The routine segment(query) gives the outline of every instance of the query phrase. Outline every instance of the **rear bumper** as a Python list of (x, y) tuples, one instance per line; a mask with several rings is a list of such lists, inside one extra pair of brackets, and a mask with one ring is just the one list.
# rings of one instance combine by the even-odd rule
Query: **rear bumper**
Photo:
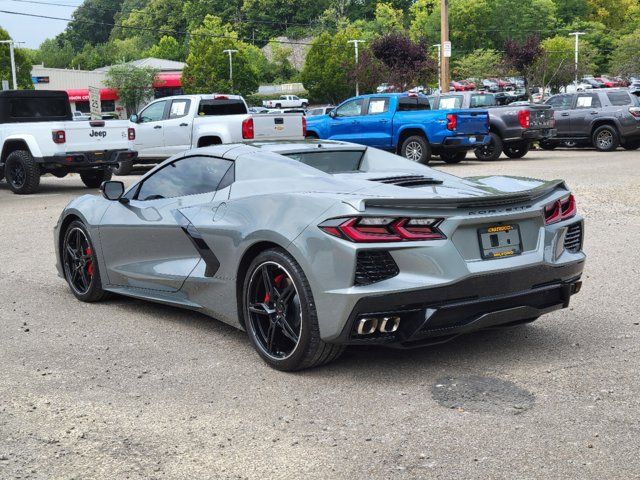
[(545, 128), (543, 129), (532, 129), (524, 130), (522, 134), (522, 139), (528, 139), (532, 140), (552, 138), (557, 135), (557, 130), (554, 128)]
[(85, 152), (68, 152), (56, 154), (52, 156), (37, 158), (36, 160), (39, 164), (56, 168), (64, 167), (73, 169), (77, 168), (115, 165), (124, 160), (135, 160), (137, 157), (137, 152), (129, 149), (119, 149), (117, 150), (108, 150)]
[[(366, 297), (357, 302), (341, 334), (334, 342), (346, 344), (379, 344), (399, 348), (408, 348), (443, 342), (465, 333), (492, 327), (514, 324), (535, 318), (551, 311), (568, 307), (570, 297), (580, 290), (584, 260), (559, 266), (542, 265), (470, 277), (450, 285), (414, 291)], [(363, 336), (357, 334), (357, 326), (362, 318), (379, 318), (400, 317), (400, 325), (397, 331), (392, 333), (375, 333)]]
[(445, 138), (441, 144), (436, 146), (442, 149), (451, 151), (460, 150), (469, 150), (474, 149), (481, 145), (489, 143), (491, 136), (480, 134), (478, 135), (456, 135)]

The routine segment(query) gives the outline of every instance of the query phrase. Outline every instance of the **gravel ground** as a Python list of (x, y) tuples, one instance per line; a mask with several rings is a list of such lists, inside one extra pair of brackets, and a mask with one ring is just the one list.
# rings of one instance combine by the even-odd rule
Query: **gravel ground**
[(47, 479), (197, 479), (312, 479), (479, 478), (627, 479), (640, 477), (640, 387), (638, 379), (640, 219), (640, 152), (559, 151), (530, 153), (524, 160), (483, 164), (476, 162), (437, 167), (462, 176), (495, 173), (566, 179), (577, 194), (579, 209), (587, 218), (586, 238), (587, 264), (582, 292), (573, 299), (571, 308), (547, 315), (533, 324), (509, 330), (475, 333), (444, 345), (411, 351), (351, 348), (335, 364), (293, 375), (270, 370), (254, 352), (244, 334), (215, 320), (194, 313), (124, 298), (91, 305), (78, 303), (55, 272), (52, 229), (61, 210), (72, 197), (85, 193), (79, 178), (44, 178), (41, 194), (23, 197), (12, 195), (4, 182), (0, 189), (0, 478)]

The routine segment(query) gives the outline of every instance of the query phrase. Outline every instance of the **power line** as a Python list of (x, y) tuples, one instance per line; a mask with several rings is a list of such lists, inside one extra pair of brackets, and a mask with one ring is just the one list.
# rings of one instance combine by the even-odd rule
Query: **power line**
[(52, 3), (34, 0), (7, 0), (19, 3), (37, 4), (42, 5), (55, 6), (66, 7), (77, 8), (81, 6), (83, 4), (78, 4), (56, 3)]

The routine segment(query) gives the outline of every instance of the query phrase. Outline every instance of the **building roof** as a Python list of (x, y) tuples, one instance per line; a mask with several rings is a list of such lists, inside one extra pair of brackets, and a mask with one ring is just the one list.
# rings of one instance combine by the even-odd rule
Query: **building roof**
[[(162, 72), (178, 72), (183, 70), (187, 63), (151, 57), (142, 59), (136, 60), (124, 63), (127, 65), (131, 65), (139, 68), (146, 67), (153, 68)], [(113, 66), (106, 66), (94, 70), (97, 72), (106, 72)]]

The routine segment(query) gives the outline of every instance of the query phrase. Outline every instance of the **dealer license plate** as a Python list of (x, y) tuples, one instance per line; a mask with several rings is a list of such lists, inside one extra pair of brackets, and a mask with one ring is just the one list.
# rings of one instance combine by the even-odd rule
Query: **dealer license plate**
[(491, 259), (502, 258), (522, 254), (521, 244), (522, 244), (518, 225), (496, 225), (479, 229), (478, 234), (480, 245), (480, 249), (483, 259)]

